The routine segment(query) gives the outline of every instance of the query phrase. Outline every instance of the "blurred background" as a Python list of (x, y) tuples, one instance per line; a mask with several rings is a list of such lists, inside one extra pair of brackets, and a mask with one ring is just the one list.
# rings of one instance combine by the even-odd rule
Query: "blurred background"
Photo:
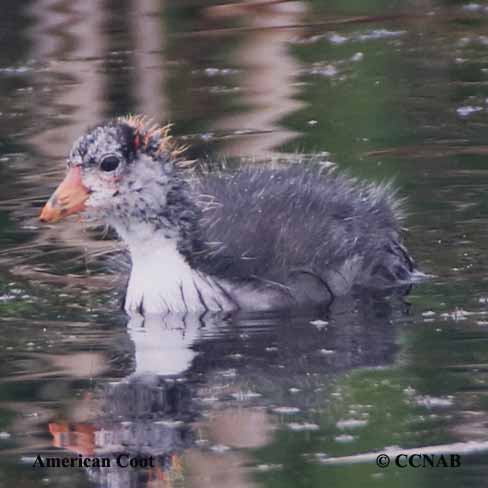
[[(233, 2), (197, 0), (2, 0), (0, 19), (0, 433), (0, 486), (136, 486), (333, 487), (372, 486), (480, 486), (488, 474), (484, 450), (488, 441), (488, 336), (487, 243), (488, 3), (447, 0), (254, 0)], [(126, 113), (145, 113), (159, 123), (172, 122), (174, 135), (190, 146), (189, 158), (225, 158), (237, 165), (244, 159), (262, 161), (318, 158), (367, 180), (394, 180), (408, 207), (406, 242), (421, 269), (433, 278), (413, 289), (405, 304), (339, 303), (323, 317), (282, 318), (258, 317), (227, 322), (221, 320), (130, 324), (119, 308), (118, 280), (99, 259), (118, 246), (108, 234), (83, 228), (74, 220), (62, 226), (40, 226), (37, 219), (41, 206), (63, 174), (71, 143), (92, 124)], [(394, 446), (413, 448), (469, 442), (461, 469), (377, 469), (373, 461), (353, 464), (354, 457)], [(32, 469), (34, 456), (113, 453), (157, 454), (157, 470)]]

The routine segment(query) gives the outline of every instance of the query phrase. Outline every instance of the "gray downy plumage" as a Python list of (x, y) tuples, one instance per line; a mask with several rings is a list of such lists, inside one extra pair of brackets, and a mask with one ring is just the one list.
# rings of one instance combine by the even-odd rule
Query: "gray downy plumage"
[(400, 227), (403, 218), (400, 201), (391, 186), (365, 183), (334, 171), (325, 170), (317, 163), (301, 163), (276, 165), (260, 164), (247, 165), (234, 172), (220, 170), (198, 172), (186, 169), (179, 152), (165, 129), (149, 128), (143, 119), (130, 117), (117, 119), (90, 131), (76, 142), (69, 159), (69, 167), (79, 167), (83, 184), (87, 189), (86, 214), (97, 222), (110, 224), (126, 243), (130, 252), (132, 265), (125, 306), (127, 312), (144, 314), (215, 310), (268, 310), (329, 304), (335, 297), (367, 290), (386, 291), (409, 286), (417, 275), (413, 261), (401, 242)]
[(231, 281), (239, 281), (244, 277), (254, 280), (257, 287), (261, 283), (275, 284), (277, 290), (282, 285), (290, 291), (292, 301), (315, 301), (328, 294), (335, 296), (347, 294), (354, 288), (386, 289), (411, 282), (415, 265), (400, 241), (401, 204), (390, 185), (376, 185), (364, 183), (335, 172), (325, 171), (317, 164), (305, 165), (297, 163), (284, 167), (248, 166), (235, 173), (207, 174), (194, 185), (194, 190), (200, 198), (203, 215), (201, 220), (204, 240), (212, 244), (206, 251), (196, 255), (195, 266), (207, 272)]

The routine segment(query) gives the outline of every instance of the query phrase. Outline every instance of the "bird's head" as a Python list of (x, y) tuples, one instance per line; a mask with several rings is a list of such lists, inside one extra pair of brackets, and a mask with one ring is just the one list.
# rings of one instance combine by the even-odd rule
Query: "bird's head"
[(45, 205), (40, 216), (41, 221), (54, 223), (74, 213), (85, 213), (90, 220), (111, 224), (117, 228), (124, 228), (136, 224), (158, 220), (160, 224), (171, 218), (175, 198), (174, 193), (182, 189), (182, 181), (177, 175), (177, 165), (182, 162), (181, 150), (177, 148), (168, 132), (168, 127), (160, 128), (150, 125), (144, 117), (127, 116), (119, 118), (89, 130), (74, 143), (68, 159), (68, 167), (66, 176)]

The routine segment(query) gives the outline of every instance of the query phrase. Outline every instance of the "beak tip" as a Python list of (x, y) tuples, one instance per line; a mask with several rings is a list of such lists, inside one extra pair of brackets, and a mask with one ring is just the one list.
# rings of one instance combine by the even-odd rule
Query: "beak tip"
[(39, 220), (44, 223), (54, 223), (72, 214), (82, 212), (85, 208), (85, 202), (88, 198), (89, 192), (82, 182), (79, 167), (74, 167), (69, 170), (65, 178), (61, 183), (48, 201), (44, 206), (39, 216)]
[(39, 216), (39, 220), (43, 223), (52, 223), (57, 221), (58, 220), (57, 215), (57, 213), (53, 207), (48, 203), (43, 207), (43, 208), (40, 215)]

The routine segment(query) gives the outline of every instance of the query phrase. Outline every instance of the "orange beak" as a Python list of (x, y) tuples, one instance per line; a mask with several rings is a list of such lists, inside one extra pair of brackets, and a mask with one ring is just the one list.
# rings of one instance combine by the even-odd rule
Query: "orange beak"
[(73, 166), (68, 172), (65, 178), (50, 198), (43, 208), (40, 217), (41, 222), (54, 223), (69, 215), (83, 211), (85, 208), (85, 202), (88, 198), (90, 193), (87, 188), (83, 185), (81, 177), (81, 171), (79, 166)]

